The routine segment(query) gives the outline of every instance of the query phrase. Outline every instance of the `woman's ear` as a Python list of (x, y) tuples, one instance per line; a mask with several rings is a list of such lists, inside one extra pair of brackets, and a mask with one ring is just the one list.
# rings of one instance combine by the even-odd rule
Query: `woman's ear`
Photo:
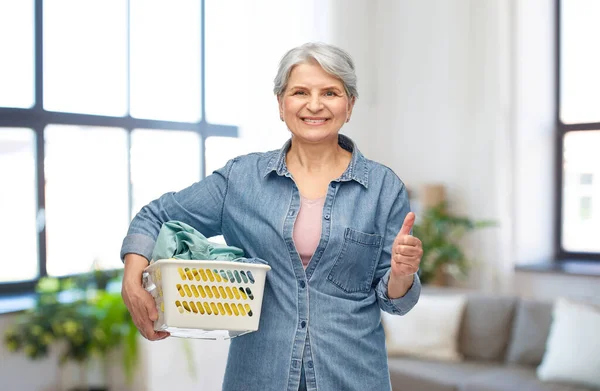
[(356, 99), (355, 97), (352, 97), (348, 103), (347, 114), (346, 122), (349, 122), (352, 114), (352, 112)]
[(283, 100), (279, 94), (277, 97), (279, 112), (280, 116), (280, 120), (283, 121), (284, 121), (283, 114)]

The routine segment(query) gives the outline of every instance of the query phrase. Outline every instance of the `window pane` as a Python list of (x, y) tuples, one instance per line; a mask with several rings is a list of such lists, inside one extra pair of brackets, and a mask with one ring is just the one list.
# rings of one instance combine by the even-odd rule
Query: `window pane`
[(224, 137), (208, 137), (206, 140), (206, 175), (210, 175), (214, 171), (222, 167), (231, 159), (249, 152), (244, 149), (244, 144), (240, 138)]
[(600, 242), (597, 237), (600, 230), (600, 153), (600, 129), (599, 131), (571, 132), (567, 133), (564, 139), (563, 161), (564, 173), (563, 204), (563, 228), (562, 245), (565, 250), (573, 252), (600, 252)]
[(194, 122), (200, 119), (200, 0), (159, 1), (131, 0), (130, 24), (131, 70), (131, 115), (140, 118)]
[(133, 214), (137, 213), (143, 206), (167, 192), (180, 190), (200, 180), (200, 136), (194, 132), (159, 130), (133, 130), (131, 144), (131, 176), (133, 192)]
[(34, 12), (33, 1), (23, 0), (19, 1), (0, 1), (0, 51), (2, 58), (0, 62), (0, 106), (26, 108), (33, 106), (35, 98), (34, 93)]
[[(255, 46), (248, 43), (247, 32), (248, 16), (252, 3), (245, 0), (232, 0), (230, 1), (207, 1), (205, 6), (206, 18), (206, 89), (206, 113), (207, 121), (211, 123), (238, 125), (242, 122), (248, 108), (248, 97), (257, 98), (256, 93), (247, 82), (250, 76), (248, 60), (254, 53)], [(275, 109), (276, 105), (275, 97), (269, 93), (272, 88), (271, 84), (265, 84), (264, 89), (271, 99), (270, 103)], [(277, 63), (273, 62), (268, 69), (273, 71), (273, 78)], [(265, 54), (261, 52), (261, 58)], [(263, 67), (263, 61), (259, 61)]]
[(600, 52), (597, 48), (600, 35), (600, 1), (594, 0), (561, 1), (561, 4), (561, 96), (560, 113), (562, 121), (566, 123), (579, 123), (600, 122), (600, 71)]
[(119, 256), (120, 248), (128, 226), (128, 195), (127, 134), (123, 129), (91, 127), (50, 125), (45, 129), (45, 141), (46, 157), (45, 164), (46, 186), (47, 248), (47, 272), (54, 276), (65, 275), (89, 271), (94, 267), (109, 268), (122, 267)]
[(126, 0), (44, 0), (44, 109), (55, 111), (121, 116), (127, 113), (127, 39)]
[(29, 129), (20, 129), (0, 128), (0, 190), (0, 231), (0, 250), (5, 256), (0, 257), (0, 282), (32, 280), (38, 275), (38, 250), (36, 220), (36, 180), (35, 157), (35, 136), (33, 131)]

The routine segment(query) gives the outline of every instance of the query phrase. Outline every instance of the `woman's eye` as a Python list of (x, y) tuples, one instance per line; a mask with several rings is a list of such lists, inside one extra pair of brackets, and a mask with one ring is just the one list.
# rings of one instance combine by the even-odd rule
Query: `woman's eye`
[(303, 95), (305, 94), (304, 91), (297, 91), (293, 94), (296, 95)]
[(335, 92), (331, 91), (327, 91), (325, 94), (326, 96), (331, 97), (336, 96)]

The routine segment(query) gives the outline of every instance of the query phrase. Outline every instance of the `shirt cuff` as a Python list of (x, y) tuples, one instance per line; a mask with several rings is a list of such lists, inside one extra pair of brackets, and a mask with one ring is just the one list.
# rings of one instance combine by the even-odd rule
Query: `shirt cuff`
[(416, 272), (411, 286), (404, 296), (394, 299), (389, 298), (388, 293), (388, 286), (391, 270), (388, 270), (386, 274), (381, 279), (376, 288), (380, 309), (388, 313), (398, 315), (404, 315), (410, 311), (417, 303), (421, 292), (421, 282)]
[(140, 255), (144, 257), (150, 262), (155, 244), (155, 241), (150, 237), (146, 235), (140, 234), (129, 234), (124, 238), (120, 253), (121, 260), (123, 261), (126, 254), (130, 253), (134, 253)]

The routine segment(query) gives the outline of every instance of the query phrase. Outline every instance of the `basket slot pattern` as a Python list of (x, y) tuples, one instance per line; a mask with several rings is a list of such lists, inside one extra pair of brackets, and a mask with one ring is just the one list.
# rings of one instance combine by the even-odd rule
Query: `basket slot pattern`
[(235, 270), (225, 270), (194, 268), (180, 268), (177, 269), (182, 281), (192, 281), (213, 282), (220, 283), (224, 282), (235, 283), (254, 284), (255, 280), (251, 271)]
[(179, 293), (180, 297), (185, 298), (185, 297), (192, 298), (214, 298), (219, 299), (254, 300), (254, 296), (251, 289), (247, 287), (232, 288), (228, 286), (226, 287), (213, 285), (209, 285), (177, 284), (176, 287)]
[(198, 302), (190, 301), (181, 301), (177, 300), (175, 304), (178, 310), (182, 314), (214, 315), (217, 316), (247, 316), (252, 317), (253, 313), (249, 304), (233, 303), (211, 302), (204, 301), (204, 302), (196, 301)]

